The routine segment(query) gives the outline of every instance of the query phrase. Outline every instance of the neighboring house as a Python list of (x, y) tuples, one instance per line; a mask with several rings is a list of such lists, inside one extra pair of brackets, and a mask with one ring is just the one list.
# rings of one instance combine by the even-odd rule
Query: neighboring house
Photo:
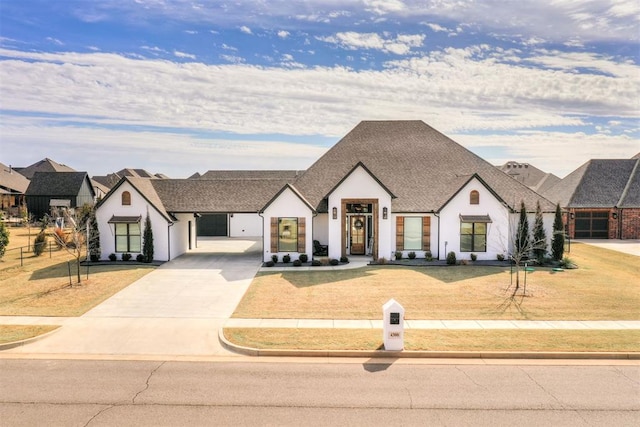
[[(154, 175), (143, 169), (126, 168), (114, 173), (103, 176), (93, 176), (92, 180), (102, 185), (102, 188), (106, 188), (108, 190), (115, 186), (123, 177), (134, 177), (151, 178), (168, 179), (167, 175), (161, 174), (156, 174)], [(98, 195), (99, 199), (101, 197)]]
[(469, 259), (472, 252), (480, 259), (495, 259), (497, 255), (510, 253), (521, 200), (526, 204), (532, 225), (536, 204), (540, 202), (549, 241), (555, 205), (527, 187), (421, 121), (366, 121), (361, 123), (305, 171), (211, 171), (198, 178), (178, 180), (123, 178), (97, 206), (103, 259), (112, 253), (141, 251), (141, 227), (148, 211), (152, 221), (156, 259), (169, 260), (193, 248), (197, 233), (196, 222), (206, 215), (218, 215), (225, 236), (262, 236), (264, 260), (289, 254), (294, 260), (302, 253), (313, 254), (315, 241), (328, 247), (328, 257), (367, 255), (373, 259), (390, 258), (398, 251), (424, 257), (428, 251), (436, 258), (444, 258), (451, 250), (460, 259)]
[(50, 215), (52, 208), (59, 207), (76, 208), (87, 204), (94, 205), (95, 193), (87, 173), (85, 172), (36, 172), (32, 177), (29, 185), (25, 193), (26, 201), (29, 213), (37, 220), (40, 220), (45, 214)]
[(3, 211), (10, 216), (19, 216), (20, 207), (24, 201), (24, 194), (29, 185), (29, 180), (9, 166), (0, 163), (0, 210)]
[(60, 164), (48, 158), (46, 158), (26, 167), (15, 168), (19, 173), (28, 179), (31, 180), (36, 172), (76, 172), (75, 170), (63, 164)]
[(545, 191), (550, 188), (562, 179), (551, 173), (547, 173), (527, 163), (521, 163), (513, 161), (509, 161), (498, 168), (512, 177), (540, 194), (544, 194)]
[(559, 204), (568, 214), (566, 220), (569, 238), (615, 239), (640, 239), (640, 155), (630, 159), (591, 159), (544, 193), (548, 199)]

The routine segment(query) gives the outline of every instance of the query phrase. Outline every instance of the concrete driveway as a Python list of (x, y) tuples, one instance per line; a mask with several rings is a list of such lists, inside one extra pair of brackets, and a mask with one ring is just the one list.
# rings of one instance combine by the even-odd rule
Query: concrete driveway
[(623, 240), (619, 240), (611, 239), (613, 240), (599, 239), (576, 239), (571, 242), (577, 242), (587, 244), (621, 252), (637, 256), (640, 256), (640, 239)]
[(241, 239), (199, 239), (198, 248), (167, 263), (132, 284), (82, 316), (63, 320), (59, 331), (41, 340), (6, 351), (17, 353), (115, 355), (186, 355), (190, 356), (233, 355), (219, 344), (218, 330), (231, 315), (247, 289), (260, 266), (261, 241)]

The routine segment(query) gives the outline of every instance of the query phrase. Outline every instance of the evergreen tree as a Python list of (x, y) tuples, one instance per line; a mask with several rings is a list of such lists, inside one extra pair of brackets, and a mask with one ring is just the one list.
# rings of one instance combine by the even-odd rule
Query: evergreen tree
[(539, 201), (538, 200), (536, 208), (535, 219), (533, 231), (533, 251), (536, 258), (539, 264), (542, 264), (547, 251), (547, 244), (542, 213)]
[[(9, 243), (9, 236), (10, 234), (8, 229), (5, 225), (4, 221), (0, 221), (0, 260), (4, 255), (7, 247)], [(0, 219), (2, 219), (1, 215)]]
[(98, 225), (94, 210), (89, 215), (88, 221), (88, 225), (89, 229), (88, 240), (89, 254), (91, 261), (97, 261), (100, 259), (101, 253), (100, 238)]
[(148, 263), (153, 261), (154, 254), (153, 235), (150, 217), (148, 211), (145, 221), (145, 226), (143, 234), (143, 253), (144, 261)]
[(530, 243), (529, 232), (529, 226), (527, 217), (526, 208), (524, 201), (521, 201), (520, 215), (519, 220), (517, 231), (515, 248), (517, 253), (521, 255), (527, 255), (523, 252), (528, 252)]
[(563, 259), (564, 249), (564, 236), (565, 232), (561, 209), (558, 203), (556, 209), (554, 222), (553, 227), (552, 252), (553, 260), (559, 261)]

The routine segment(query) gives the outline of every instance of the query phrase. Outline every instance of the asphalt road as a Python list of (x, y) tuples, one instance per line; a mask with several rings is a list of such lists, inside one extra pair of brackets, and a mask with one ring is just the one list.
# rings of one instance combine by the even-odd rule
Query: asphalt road
[(0, 425), (5, 426), (71, 426), (254, 425), (425, 425), (434, 426), (489, 425), (640, 426), (640, 368), (637, 364), (621, 363), (604, 366), (521, 365), (507, 364), (427, 364), (397, 361), (393, 363), (374, 361), (276, 363), (264, 361), (199, 362), (54, 360), (0, 359)]

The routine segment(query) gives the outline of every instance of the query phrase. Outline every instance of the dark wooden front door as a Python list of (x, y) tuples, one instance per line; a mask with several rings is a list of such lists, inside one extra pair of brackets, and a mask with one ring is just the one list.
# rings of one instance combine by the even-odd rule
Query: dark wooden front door
[(366, 222), (364, 216), (351, 216), (350, 219), (350, 234), (351, 240), (350, 251), (352, 255), (364, 255), (366, 250), (365, 243), (366, 230), (365, 227)]

